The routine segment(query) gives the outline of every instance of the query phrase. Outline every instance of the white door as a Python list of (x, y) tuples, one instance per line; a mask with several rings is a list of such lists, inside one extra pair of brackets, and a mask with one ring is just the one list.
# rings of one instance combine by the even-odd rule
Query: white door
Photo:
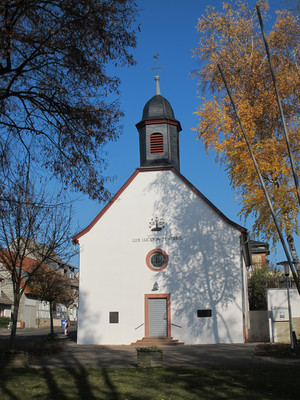
[(167, 298), (148, 298), (148, 307), (149, 329), (149, 337), (167, 337), (168, 331), (167, 332), (168, 325), (167, 327), (168, 322), (167, 307)]

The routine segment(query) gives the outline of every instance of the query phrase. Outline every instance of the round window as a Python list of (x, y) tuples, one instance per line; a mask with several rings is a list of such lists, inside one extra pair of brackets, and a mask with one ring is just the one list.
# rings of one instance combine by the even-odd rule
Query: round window
[(147, 254), (146, 261), (147, 265), (151, 270), (156, 271), (160, 271), (164, 269), (167, 266), (168, 262), (168, 258), (167, 254), (162, 250), (160, 249), (156, 249), (151, 251)]

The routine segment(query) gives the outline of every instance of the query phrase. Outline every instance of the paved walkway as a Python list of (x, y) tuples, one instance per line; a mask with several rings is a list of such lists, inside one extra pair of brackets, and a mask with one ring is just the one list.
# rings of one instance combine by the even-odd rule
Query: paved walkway
[[(254, 357), (256, 343), (248, 343), (246, 344), (229, 344), (207, 345), (188, 345), (166, 346), (161, 347), (164, 354), (164, 366), (171, 367), (203, 367), (238, 368), (262, 365), (285, 364), (300, 364), (300, 360), (268, 358), (264, 357), (260, 358)], [(75, 341), (76, 333), (74, 330), (68, 338), (59, 332), (59, 338), (63, 339), (64, 347), (64, 351), (53, 355), (29, 358), (29, 366), (33, 368), (72, 368), (91, 367), (95, 368), (104, 367), (137, 367), (136, 354), (136, 347), (128, 345), (118, 346), (90, 345), (77, 345)], [(28, 332), (18, 332), (18, 338), (25, 341), (39, 341), (41, 336), (46, 335), (47, 330), (43, 331), (28, 330)], [(0, 334), (0, 342), (8, 340), (8, 336), (7, 332)]]
[[(168, 346), (161, 347), (164, 354), (164, 360), (163, 365), (169, 367), (201, 367), (240, 368), (260, 365), (300, 363), (300, 360), (294, 360), (267, 358), (257, 358), (253, 357), (255, 348), (255, 344), (219, 344), (217, 345), (190, 345)], [(130, 346), (78, 345), (72, 341), (66, 340), (65, 345), (65, 351), (56, 355), (32, 358), (28, 364), (33, 368), (60, 368), (91, 367), (95, 368), (104, 367), (136, 367), (136, 347)]]

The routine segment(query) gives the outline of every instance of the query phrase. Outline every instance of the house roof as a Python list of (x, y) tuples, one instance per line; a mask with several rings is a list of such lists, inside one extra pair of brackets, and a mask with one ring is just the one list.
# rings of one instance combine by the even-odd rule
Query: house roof
[[(37, 265), (38, 264), (40, 264), (40, 261), (28, 257), (24, 257), (23, 259), (22, 257), (22, 269), (27, 272), (31, 272)], [(12, 258), (11, 258), (14, 254), (13, 252), (6, 250), (1, 250), (0, 253), (0, 262), (4, 263), (4, 265), (10, 264), (9, 263)], [(16, 256), (16, 265), (21, 263), (21, 261), (20, 257)], [(46, 268), (45, 264), (41, 264), (45, 266)]]
[[(26, 257), (22, 259), (22, 271), (24, 271), (28, 273), (32, 272), (34, 268), (38, 266), (40, 264), (39, 268), (39, 272), (41, 270), (46, 272), (47, 271), (54, 271), (44, 263), (40, 263), (40, 261), (27, 257)], [(0, 255), (0, 262), (6, 259), (8, 264), (9, 260), (9, 251), (7, 250), (2, 250)], [(71, 278), (73, 279), (69, 279), (69, 282), (70, 286), (78, 289), (79, 285), (79, 281), (78, 278)], [(24, 294), (30, 294), (30, 290), (28, 286), (24, 289)], [(23, 287), (25, 283), (25, 282), (22, 278), (21, 283), (21, 287)], [(7, 268), (7, 269), (11, 274), (11, 272), (3, 262), (2, 262), (3, 266)], [(1, 295), (0, 297), (0, 305), (1, 303)], [(17, 258), (17, 262), (18, 264), (18, 260)]]
[(121, 194), (131, 183), (135, 179), (138, 174), (142, 173), (146, 173), (150, 171), (161, 171), (170, 170), (176, 174), (193, 192), (210, 206), (222, 219), (242, 233), (247, 235), (247, 229), (232, 221), (228, 218), (212, 203), (194, 186), (179, 172), (173, 167), (159, 167), (155, 168), (146, 168), (148, 169), (141, 168), (137, 168), (135, 172), (131, 176), (120, 189), (106, 205), (102, 210), (90, 224), (84, 229), (78, 233), (72, 238), (75, 243), (79, 243), (79, 239), (93, 228), (93, 227), (101, 218), (106, 212), (114, 203), (118, 199)]
[[(18, 256), (16, 258), (16, 265), (21, 264), (22, 264), (22, 271), (29, 273), (32, 272), (40, 263), (40, 268), (47, 271), (48, 267), (43, 263), (41, 265), (40, 261), (27, 257), (23, 257), (22, 262)], [(14, 253), (7, 251), (9, 250), (1, 250), (0, 253), (0, 261), (7, 269), (11, 274), (11, 272), (7, 267), (7, 265), (9, 265), (11, 257)], [(30, 292), (27, 286), (24, 291), (26, 295), (30, 293)], [(21, 286), (23, 287), (25, 283), (23, 279), (21, 282)]]
[[(48, 259), (49, 260), (44, 262), (48, 265), (48, 262), (52, 262), (56, 263), (60, 265), (66, 266), (71, 269), (75, 269), (77, 268), (68, 263), (63, 261), (60, 257), (54, 250), (50, 251), (49, 247), (31, 239), (20, 237), (20, 239), (27, 243), (26, 244), (26, 249), (28, 253), (25, 255), (29, 258), (33, 259), (40, 260), (42, 256), (49, 253)], [(12, 243), (11, 246), (12, 250), (14, 247), (14, 243)]]

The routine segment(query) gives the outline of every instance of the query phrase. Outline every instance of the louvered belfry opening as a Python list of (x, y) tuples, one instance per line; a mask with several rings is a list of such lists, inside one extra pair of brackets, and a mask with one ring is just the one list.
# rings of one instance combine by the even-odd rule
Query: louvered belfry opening
[(161, 154), (164, 152), (163, 143), (163, 135), (160, 133), (155, 133), (150, 135), (150, 153), (153, 154)]

